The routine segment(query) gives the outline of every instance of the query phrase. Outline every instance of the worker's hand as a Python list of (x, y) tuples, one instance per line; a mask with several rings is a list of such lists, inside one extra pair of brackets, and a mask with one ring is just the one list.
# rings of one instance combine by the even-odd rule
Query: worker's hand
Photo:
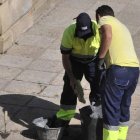
[(70, 83), (74, 91), (74, 92), (78, 98), (79, 101), (83, 103), (86, 103), (86, 100), (84, 98), (84, 92), (82, 86), (80, 82), (81, 81), (74, 78), (69, 80), (71, 80), (71, 83)]
[(70, 77), (70, 84), (73, 90), (75, 89), (77, 82), (75, 77)]
[(104, 58), (97, 58), (96, 65), (96, 80), (98, 87), (99, 88), (100, 88), (100, 84), (103, 76), (104, 70), (105, 72), (105, 67)]
[(76, 78), (74, 77), (70, 77), (70, 85), (74, 91), (75, 94), (78, 95), (77, 84), (78, 84)]
[(105, 69), (104, 58), (97, 58), (97, 70), (101, 70)]

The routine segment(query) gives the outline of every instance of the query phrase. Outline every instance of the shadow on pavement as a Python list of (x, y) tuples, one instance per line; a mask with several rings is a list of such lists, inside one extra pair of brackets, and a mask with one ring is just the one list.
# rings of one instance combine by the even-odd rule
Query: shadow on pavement
[(62, 138), (62, 140), (84, 140), (82, 134), (81, 130), (81, 126), (79, 125), (70, 125), (69, 130), (68, 128), (69, 133), (68, 136), (65, 136), (65, 134)]
[[(26, 137), (34, 139), (37, 137), (36, 132), (33, 126), (32, 121), (36, 118), (42, 117), (47, 118), (48, 118), (54, 115), (59, 108), (59, 106), (53, 103), (43, 99), (34, 96), (28, 95), (12, 94), (9, 94), (5, 95), (1, 95), (0, 98), (0, 106), (3, 107), (3, 115), (4, 117), (4, 112), (7, 111), (7, 115), (10, 119), (10, 120), (27, 128), (27, 130), (22, 131), (21, 134)], [(14, 125), (13, 123), (13, 127), (14, 129)], [(3, 119), (4, 121), (4, 118), (0, 118)], [(9, 120), (6, 121), (9, 122)]]
[[(46, 100), (39, 98), (35, 96), (30, 95), (12, 94), (8, 94), (4, 95), (0, 95), (0, 105), (3, 109), (3, 115), (5, 111), (7, 111), (7, 115), (10, 119), (12, 121), (23, 126), (28, 129), (22, 131), (21, 134), (22, 135), (25, 137), (32, 139), (37, 139), (37, 134), (35, 129), (33, 126), (32, 121), (36, 118), (42, 117), (47, 118), (49, 118), (53, 116), (59, 108), (59, 106), (58, 105)], [(69, 131), (69, 135), (62, 138), (62, 140), (75, 140), (80, 138), (81, 136), (81, 127), (79, 126), (70, 126)], [(13, 123), (13, 127), (14, 129), (14, 125)], [(9, 120), (6, 121), (9, 122)], [(20, 131), (19, 129), (18, 131)]]

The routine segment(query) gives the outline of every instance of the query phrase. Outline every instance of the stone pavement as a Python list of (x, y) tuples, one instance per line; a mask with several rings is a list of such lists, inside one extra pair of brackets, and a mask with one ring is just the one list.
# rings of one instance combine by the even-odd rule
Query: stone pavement
[[(103, 4), (108, 4), (113, 7), (117, 17), (124, 23), (127, 25), (131, 32), (133, 37), (136, 50), (139, 58), (140, 58), (140, 49), (139, 45), (140, 35), (140, 4), (138, 0), (129, 1), (127, 0), (104, 0), (106, 1), (101, 0), (95, 1), (97, 0), (62, 0), (53, 10), (48, 13), (47, 11), (44, 11), (43, 15), (39, 18), (35, 25), (17, 39), (13, 47), (8, 50), (5, 54), (0, 55), (0, 136), (0, 140), (2, 140), (2, 135), (5, 130), (5, 123), (6, 121), (6, 131), (10, 132), (10, 135), (5, 139), (10, 140), (24, 140), (35, 139), (35, 135), (32, 130), (32, 123), (31, 123), (33, 119), (41, 116), (48, 117), (52, 116), (59, 108), (59, 102), (62, 89), (63, 82), (62, 78), (64, 72), (61, 61), (61, 55), (59, 49), (61, 37), (65, 27), (71, 23), (74, 17), (76, 17), (79, 13), (84, 11), (90, 14), (90, 16), (94, 19), (95, 10), (99, 6)], [(128, 138), (127, 140), (139, 140), (140, 134), (140, 83), (139, 83), (132, 101), (131, 112), (131, 120)], [(78, 128), (80, 124), (80, 120), (75, 118), (71, 122), (74, 126), (76, 135), (64, 139), (67, 140), (72, 140), (80, 138), (75, 137), (80, 135), (80, 132), (75, 128)], [(87, 100), (87, 105), (89, 104), (88, 100), (89, 86), (87, 82), (84, 79), (82, 82), (85, 92), (85, 96)], [(4, 111), (8, 111), (8, 115), (5, 122), (4, 120)], [(77, 111), (84, 105), (78, 102)]]

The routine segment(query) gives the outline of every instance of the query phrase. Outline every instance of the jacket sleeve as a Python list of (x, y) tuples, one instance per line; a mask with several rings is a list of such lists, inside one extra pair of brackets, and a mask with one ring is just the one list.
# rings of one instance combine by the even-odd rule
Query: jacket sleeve
[(62, 54), (70, 54), (72, 50), (72, 46), (73, 38), (74, 37), (71, 32), (70, 27), (69, 27), (67, 28), (66, 28), (64, 32), (62, 37), (60, 49)]

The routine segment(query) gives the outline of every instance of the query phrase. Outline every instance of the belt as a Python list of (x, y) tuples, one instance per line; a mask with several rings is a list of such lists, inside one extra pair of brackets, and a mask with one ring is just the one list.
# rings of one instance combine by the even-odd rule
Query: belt
[(92, 62), (95, 60), (96, 60), (96, 56), (93, 56), (89, 58), (80, 58), (72, 56), (71, 55), (71, 60), (74, 61), (76, 61), (84, 64)]

